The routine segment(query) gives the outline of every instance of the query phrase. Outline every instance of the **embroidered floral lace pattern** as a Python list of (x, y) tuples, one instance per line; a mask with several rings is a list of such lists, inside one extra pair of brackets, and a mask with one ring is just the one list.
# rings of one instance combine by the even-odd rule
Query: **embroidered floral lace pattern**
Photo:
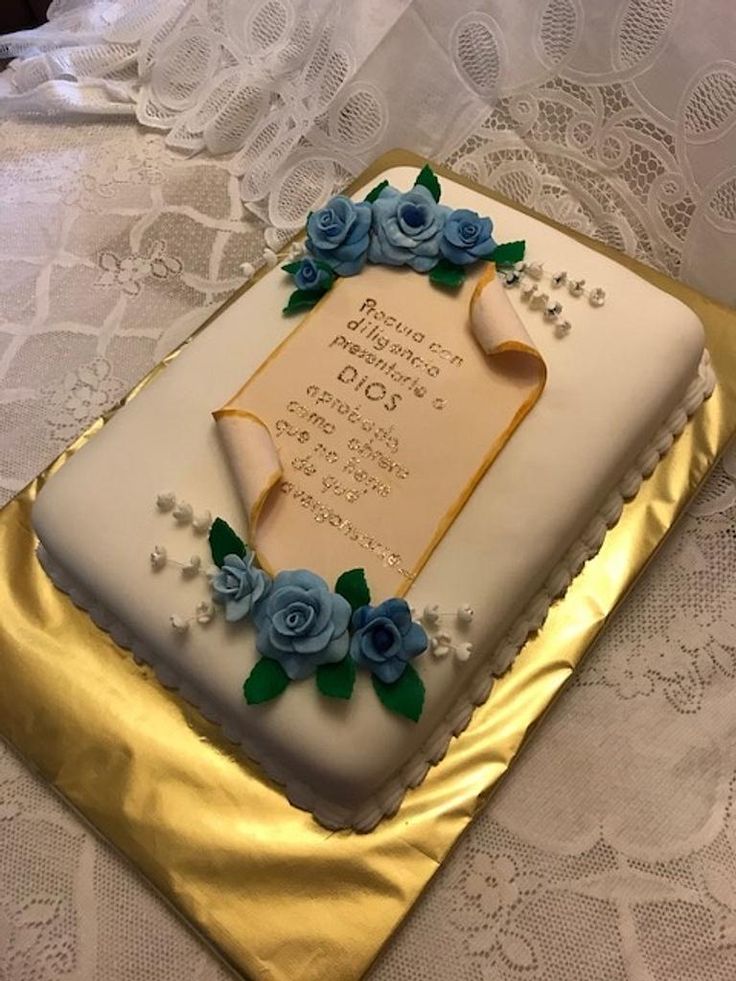
[(0, 190), (4, 204), (0, 242), (0, 504), (9, 499), (91, 422), (114, 405), (151, 367), (202, 323), (244, 279), (239, 265), (247, 260), (259, 265), (264, 245), (262, 221), (243, 212), (237, 179), (206, 157), (188, 160), (167, 150), (160, 137), (125, 124), (25, 122), (12, 118), (0, 123)]
[[(330, 3), (301, 0), (117, 0), (55, 0), (47, 28), (7, 40), (7, 53), (20, 58), (0, 76), (0, 229), (0, 500), (7, 500), (240, 285), (244, 260), (258, 266), (265, 242), (273, 247), (304, 223), (305, 215), (385, 150), (404, 145), (732, 303), (736, 204), (736, 69), (733, 58), (736, 11), (730, 4), (685, 4), (676, 0), (535, 0), (525, 5), (411, 0)], [(375, 980), (483, 979), (696, 981), (736, 977), (736, 839), (733, 687), (736, 674), (735, 550), (736, 457), (730, 453), (521, 758), (372, 972)], [(124, 866), (7, 752), (0, 749), (0, 979), (134, 980), (151, 977), (182, 980), (227, 977), (223, 969)]]

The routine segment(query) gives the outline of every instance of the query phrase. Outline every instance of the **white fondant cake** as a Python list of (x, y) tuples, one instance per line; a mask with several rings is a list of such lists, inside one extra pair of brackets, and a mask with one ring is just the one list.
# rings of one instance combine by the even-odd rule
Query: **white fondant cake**
[[(492, 215), (498, 241), (526, 239), (528, 259), (544, 264), (545, 274), (561, 270), (605, 291), (606, 304), (596, 309), (588, 294), (575, 298), (561, 291), (573, 330), (561, 338), (539, 310), (530, 309), (516, 288), (507, 294), (548, 366), (547, 385), (540, 399), (497, 457), (415, 580), (406, 598), (418, 610), (435, 605), (453, 615), (444, 624), (458, 650), (472, 644), (472, 657), (422, 655), (414, 664), (427, 689), (423, 714), (417, 724), (388, 713), (361, 676), (350, 702), (337, 704), (322, 697), (313, 684), (292, 684), (280, 698), (260, 706), (245, 705), (242, 685), (256, 658), (252, 628), (225, 623), (221, 616), (185, 631), (172, 630), (170, 614), (191, 612), (208, 595), (202, 577), (169, 568), (153, 574), (149, 557), (153, 545), (163, 542), (169, 555), (186, 562), (193, 553), (209, 564), (206, 536), (155, 507), (157, 493), (169, 487), (192, 505), (195, 515), (207, 510), (244, 530), (244, 514), (210, 413), (223, 405), (295, 325), (280, 313), (290, 290), (282, 271), (273, 270), (224, 311), (153, 383), (107, 424), (41, 491), (33, 513), (43, 563), (56, 582), (123, 646), (154, 666), (163, 683), (178, 689), (282, 786), (293, 804), (311, 811), (325, 826), (367, 830), (398, 807), (407, 788), (420, 782), (488, 694), (494, 677), (507, 669), (530, 631), (542, 624), (550, 604), (600, 546), (606, 532), (713, 385), (700, 322), (690, 309), (615, 263), (548, 226), (444, 179), (443, 203)], [(397, 168), (380, 176), (401, 189), (412, 186), (416, 170)], [(469, 624), (455, 618), (454, 611), (467, 605), (476, 612)]]

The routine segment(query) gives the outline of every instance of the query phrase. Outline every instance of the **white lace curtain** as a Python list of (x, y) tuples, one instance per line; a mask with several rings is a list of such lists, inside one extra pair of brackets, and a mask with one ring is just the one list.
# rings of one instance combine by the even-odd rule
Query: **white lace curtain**
[(733, 62), (736, 6), (711, 0), (686, 5), (682, 0), (532, 0), (523, 4), (459, 0), (263, 0), (55, 0), (46, 27), (5, 38), (4, 54), (19, 57), (2, 80), (2, 112), (62, 116), (135, 116), (142, 125), (163, 133), (167, 145), (182, 153), (215, 155), (239, 181), (244, 205), (282, 233), (299, 226), (308, 211), (388, 147), (403, 146), (445, 161), (522, 201), (531, 204), (731, 303), (736, 296), (731, 277), (736, 225), (736, 66)]

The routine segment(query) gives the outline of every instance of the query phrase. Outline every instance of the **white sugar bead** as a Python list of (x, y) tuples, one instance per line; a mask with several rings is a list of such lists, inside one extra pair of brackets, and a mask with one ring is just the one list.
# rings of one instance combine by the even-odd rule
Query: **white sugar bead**
[(187, 502), (182, 501), (173, 509), (173, 516), (178, 523), (183, 524), (188, 524), (191, 522), (193, 515), (193, 507)]
[(278, 262), (278, 257), (275, 252), (271, 249), (267, 247), (263, 252), (263, 258), (265, 263), (268, 268), (274, 268)]
[(252, 278), (256, 271), (254, 266), (249, 262), (244, 262), (240, 265), (240, 269), (246, 282)]
[(210, 511), (206, 510), (200, 514), (193, 517), (192, 524), (194, 531), (200, 533), (204, 533), (208, 532), (212, 523), (212, 516)]
[(264, 232), (264, 239), (266, 246), (273, 250), (279, 250), (281, 234), (278, 229), (273, 226), (268, 226)]
[(438, 659), (446, 656), (449, 652), (449, 647), (445, 644), (440, 643), (438, 638), (432, 638), (430, 645), (431, 652)]
[(470, 643), (463, 643), (455, 649), (456, 657), (462, 662), (468, 661), (473, 652), (473, 645)]
[(167, 562), (167, 551), (165, 547), (161, 545), (156, 545), (150, 554), (150, 562), (153, 569), (158, 570), (166, 566)]
[(456, 613), (457, 619), (460, 623), (466, 624), (472, 622), (474, 615), (474, 609), (468, 604), (464, 604), (458, 608)]
[(542, 279), (543, 273), (543, 268), (541, 264), (537, 262), (531, 262), (526, 268), (526, 273), (533, 279), (538, 281)]
[(177, 614), (170, 615), (170, 622), (173, 629), (177, 632), (182, 634), (187, 632), (189, 628), (189, 620)]
[(197, 606), (195, 612), (196, 619), (198, 623), (204, 625), (210, 623), (215, 614), (215, 609), (213, 604), (206, 601), (202, 601)]
[(173, 491), (167, 491), (156, 494), (156, 505), (159, 510), (163, 512), (167, 512), (172, 510), (176, 503), (176, 497)]
[(183, 564), (181, 568), (182, 574), (187, 577), (191, 577), (199, 573), (201, 566), (201, 558), (197, 555), (192, 555), (189, 559), (187, 563)]
[(423, 610), (422, 621), (429, 625), (433, 625), (438, 622), (440, 614), (438, 604), (426, 605)]

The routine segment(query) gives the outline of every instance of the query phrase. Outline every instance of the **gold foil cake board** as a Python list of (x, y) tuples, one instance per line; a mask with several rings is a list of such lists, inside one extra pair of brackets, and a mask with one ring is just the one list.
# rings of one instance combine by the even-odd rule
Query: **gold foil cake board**
[[(573, 235), (690, 305), (702, 319), (719, 384), (609, 534), (601, 550), (552, 609), (542, 631), (528, 643), (459, 738), (452, 740), (446, 757), (405, 800), (397, 814), (366, 835), (325, 831), (305, 812), (296, 809), (195, 710), (159, 685), (148, 668), (138, 665), (47, 579), (36, 559), (29, 513), (39, 487), (102, 423), (96, 423), (40, 477), (0, 512), (0, 732), (100, 834), (126, 855), (171, 904), (246, 977), (274, 981), (346, 981), (361, 977), (517, 754), (525, 738), (572, 673), (608, 616), (640, 573), (736, 428), (736, 313), (580, 235)], [(424, 163), (412, 154), (397, 150), (380, 158), (353, 183), (357, 188), (388, 167)], [(499, 198), (452, 174), (492, 200)]]

